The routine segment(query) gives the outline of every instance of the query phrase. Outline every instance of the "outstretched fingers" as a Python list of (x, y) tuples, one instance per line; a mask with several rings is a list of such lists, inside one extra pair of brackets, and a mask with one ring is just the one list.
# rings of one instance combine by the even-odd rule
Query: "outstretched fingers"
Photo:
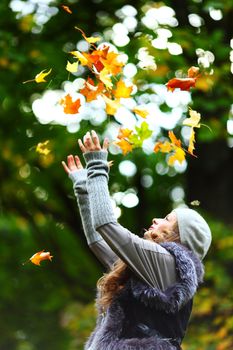
[(83, 167), (79, 157), (76, 155), (75, 154), (75, 159), (76, 165), (78, 169), (83, 169)]
[(99, 138), (97, 134), (93, 129), (92, 132), (92, 137), (93, 143), (95, 147), (95, 150), (101, 150), (101, 146), (99, 140)]
[(78, 143), (81, 151), (83, 152), (81, 153), (84, 153), (88, 151), (84, 145), (83, 144), (81, 139), (78, 139)]
[(103, 142), (103, 148), (102, 146), (103, 150), (107, 150), (109, 146), (109, 142), (108, 138), (105, 138)]
[(67, 174), (71, 173), (70, 172), (70, 171), (68, 167), (64, 161), (62, 161), (62, 164), (64, 169)]
[(71, 172), (75, 170), (79, 170), (83, 168), (83, 167), (79, 158), (76, 154), (75, 158), (73, 155), (69, 155), (68, 157), (67, 155), (67, 163), (64, 161), (62, 161), (62, 164), (65, 171), (68, 175)]

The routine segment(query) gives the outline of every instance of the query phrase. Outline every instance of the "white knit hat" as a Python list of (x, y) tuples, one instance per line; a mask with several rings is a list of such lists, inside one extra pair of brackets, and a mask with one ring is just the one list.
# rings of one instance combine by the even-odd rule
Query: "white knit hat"
[(201, 260), (205, 257), (210, 246), (212, 238), (210, 229), (207, 223), (201, 215), (194, 210), (187, 208), (178, 208), (173, 210), (176, 213), (177, 217), (179, 231), (181, 243), (188, 247), (191, 250), (196, 253)]

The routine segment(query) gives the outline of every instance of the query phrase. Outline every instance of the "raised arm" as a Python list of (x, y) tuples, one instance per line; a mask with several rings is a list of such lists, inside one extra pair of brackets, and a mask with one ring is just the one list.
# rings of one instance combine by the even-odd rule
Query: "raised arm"
[(140, 238), (119, 224), (114, 214), (110, 199), (108, 188), (107, 153), (106, 149), (101, 149), (96, 133), (94, 132), (91, 139), (90, 134), (86, 134), (83, 141), (79, 140), (79, 144), (87, 164), (88, 177), (87, 184), (94, 227), (101, 235), (112, 249), (134, 272), (141, 279), (152, 286), (163, 290), (176, 281), (176, 274), (174, 258), (168, 251), (157, 244)]
[(72, 155), (67, 157), (67, 164), (64, 162), (62, 162), (63, 166), (69, 177), (72, 180), (74, 192), (76, 197), (79, 210), (84, 231), (89, 247), (100, 261), (106, 268), (110, 268), (114, 262), (118, 259), (118, 257), (107, 244), (99, 233), (94, 229), (92, 221), (90, 206), (86, 183), (87, 177), (87, 169), (83, 168), (78, 156), (73, 157)]

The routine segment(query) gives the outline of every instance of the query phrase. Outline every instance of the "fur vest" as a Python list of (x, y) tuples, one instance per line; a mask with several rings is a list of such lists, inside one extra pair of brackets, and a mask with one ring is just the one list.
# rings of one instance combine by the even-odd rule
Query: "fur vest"
[(192, 300), (198, 286), (203, 280), (204, 271), (202, 263), (195, 254), (183, 246), (173, 242), (160, 244), (174, 256), (178, 278), (178, 282), (168, 288), (164, 291), (152, 287), (138, 279), (136, 276), (132, 274), (125, 286), (114, 298), (105, 315), (101, 314), (100, 309), (97, 319), (96, 328), (92, 333), (85, 346), (84, 350), (174, 350), (181, 349), (180, 345), (185, 333), (192, 309)]

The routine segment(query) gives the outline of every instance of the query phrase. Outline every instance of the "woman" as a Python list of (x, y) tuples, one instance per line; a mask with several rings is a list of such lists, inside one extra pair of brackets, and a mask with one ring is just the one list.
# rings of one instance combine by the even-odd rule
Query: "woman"
[(97, 301), (98, 316), (96, 327), (85, 345), (85, 350), (175, 350), (180, 349), (191, 313), (193, 297), (199, 284), (202, 282), (204, 273), (201, 261), (208, 251), (211, 241), (211, 234), (208, 224), (198, 213), (191, 209), (178, 208), (174, 210), (163, 219), (153, 219), (152, 224), (144, 234), (144, 238), (140, 238), (119, 224), (116, 219), (111, 204), (108, 188), (108, 176), (109, 168), (107, 160), (108, 140), (105, 138), (102, 149), (96, 132), (92, 131), (84, 136), (83, 141), (79, 140), (79, 145), (86, 162), (86, 170), (82, 166), (79, 157), (67, 156), (67, 164), (62, 162), (65, 170), (73, 182), (86, 238), (90, 248), (109, 271), (97, 282)]

